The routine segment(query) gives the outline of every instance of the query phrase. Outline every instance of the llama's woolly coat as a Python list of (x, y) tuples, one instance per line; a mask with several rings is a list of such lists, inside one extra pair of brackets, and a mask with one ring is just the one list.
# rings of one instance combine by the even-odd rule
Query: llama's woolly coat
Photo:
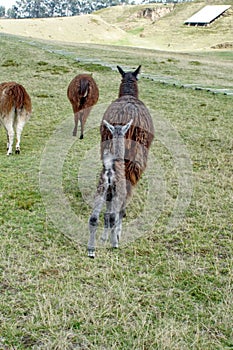
[(28, 114), (32, 113), (32, 108), (31, 101), (30, 97), (27, 92), (23, 86), (15, 82), (4, 82), (0, 84), (0, 115), (2, 119), (5, 118), (11, 111), (14, 107), (16, 111), (19, 110), (19, 111), (25, 109)]
[[(125, 95), (113, 101), (104, 114), (103, 119), (114, 125), (118, 124), (123, 125), (127, 123), (133, 118), (133, 122), (129, 130), (125, 136), (125, 173), (127, 184), (127, 190), (129, 196), (131, 193), (131, 188), (130, 184), (135, 187), (146, 167), (148, 155), (148, 151), (154, 137), (154, 128), (151, 116), (147, 108), (141, 100), (129, 95)], [(107, 149), (112, 149), (112, 143), (111, 141), (112, 135), (102, 122), (100, 127), (101, 137), (101, 156), (103, 159), (103, 152)]]
[(16, 153), (19, 154), (20, 152), (20, 147), (21, 135), (23, 128), (25, 124), (31, 116), (32, 108), (31, 101), (30, 97), (23, 86), (15, 82), (5, 82), (0, 84), (0, 122), (4, 127), (6, 131), (7, 135), (7, 155), (12, 154), (12, 150), (14, 139), (14, 135), (16, 130)]
[(95, 81), (91, 76), (92, 75), (84, 74), (79, 74), (71, 81), (68, 87), (67, 92), (67, 96), (71, 103), (73, 108), (74, 113), (75, 113), (81, 110), (89, 107), (92, 106), (97, 103), (99, 96), (99, 92), (98, 87)]
[(90, 74), (79, 74), (71, 81), (68, 87), (67, 92), (67, 96), (72, 106), (74, 115), (75, 125), (73, 132), (73, 135), (76, 136), (77, 132), (78, 121), (80, 120), (81, 126), (81, 134), (80, 138), (83, 138), (84, 127), (87, 119), (92, 107), (97, 103), (99, 96), (99, 90), (97, 85), (95, 81)]

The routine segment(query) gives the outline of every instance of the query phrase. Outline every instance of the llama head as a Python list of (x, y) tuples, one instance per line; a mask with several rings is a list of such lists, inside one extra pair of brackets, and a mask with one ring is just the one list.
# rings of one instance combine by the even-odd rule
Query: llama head
[(141, 65), (139, 65), (137, 69), (135, 71), (131, 72), (126, 72), (119, 66), (117, 66), (117, 68), (123, 79), (125, 78), (126, 79), (131, 79), (129, 78), (133, 79), (131, 78), (138, 80), (138, 78), (137, 77), (140, 72), (141, 68)]
[(117, 66), (118, 70), (122, 77), (121, 83), (119, 88), (119, 92), (118, 96), (119, 98), (123, 96), (128, 95), (138, 98), (138, 89), (137, 82), (138, 78), (137, 77), (140, 72), (141, 66), (141, 64), (135, 71), (125, 72), (121, 67)]
[(103, 120), (103, 122), (108, 129), (114, 137), (124, 137), (127, 132), (129, 129), (133, 121), (133, 119), (132, 119), (125, 125), (114, 125), (114, 126), (109, 123), (105, 120)]

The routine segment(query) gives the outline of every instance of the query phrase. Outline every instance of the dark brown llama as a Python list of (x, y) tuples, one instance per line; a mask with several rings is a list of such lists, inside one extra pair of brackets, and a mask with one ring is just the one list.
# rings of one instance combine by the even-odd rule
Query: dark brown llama
[(30, 117), (32, 110), (31, 101), (30, 97), (27, 92), (23, 86), (15, 82), (5, 82), (0, 84), (0, 122), (4, 127), (6, 131), (7, 135), (7, 155), (12, 154), (12, 149), (14, 138), (14, 129), (15, 127), (17, 137), (16, 144), (16, 153), (19, 154), (20, 152), (20, 146), (21, 134), (24, 126)]
[(76, 136), (77, 134), (78, 121), (80, 120), (81, 126), (81, 132), (80, 139), (83, 139), (84, 128), (87, 118), (90, 113), (92, 106), (96, 104), (98, 100), (99, 96), (99, 90), (97, 85), (95, 81), (91, 75), (85, 74), (79, 74), (71, 81), (68, 87), (67, 92), (67, 96), (72, 106), (74, 114), (74, 119), (75, 125), (73, 131), (73, 136)]
[(125, 72), (121, 67), (117, 66), (118, 70), (122, 77), (122, 79), (119, 90), (119, 98), (112, 102), (104, 114), (100, 128), (101, 136), (101, 156), (103, 160), (103, 155), (106, 150), (110, 150), (112, 153), (112, 136), (109, 130), (103, 122), (105, 120), (112, 125), (126, 125), (132, 118), (133, 120), (132, 124), (125, 137), (125, 154), (124, 158), (125, 164), (125, 174), (127, 186), (127, 199), (131, 196), (133, 187), (136, 185), (145, 169), (147, 164), (148, 152), (154, 137), (154, 128), (152, 119), (150, 114), (143, 102), (138, 99), (138, 94), (137, 77), (140, 72), (141, 66), (139, 66), (134, 72)]

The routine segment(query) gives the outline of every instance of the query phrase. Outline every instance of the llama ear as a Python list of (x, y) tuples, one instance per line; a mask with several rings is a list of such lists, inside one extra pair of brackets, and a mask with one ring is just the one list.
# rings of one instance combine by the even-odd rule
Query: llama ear
[(141, 65), (139, 65), (137, 69), (133, 72), (133, 74), (135, 77), (136, 78), (138, 77), (136, 76), (140, 73), (141, 67)]
[(103, 120), (104, 125), (108, 128), (111, 133), (113, 134), (114, 130), (114, 126), (113, 126), (110, 124), (105, 120)]
[(124, 77), (125, 76), (125, 72), (123, 70), (120, 66), (117, 66), (117, 68), (122, 77)]
[(124, 127), (123, 125), (122, 131), (124, 135), (126, 134), (130, 127), (133, 121), (133, 119), (131, 119)]

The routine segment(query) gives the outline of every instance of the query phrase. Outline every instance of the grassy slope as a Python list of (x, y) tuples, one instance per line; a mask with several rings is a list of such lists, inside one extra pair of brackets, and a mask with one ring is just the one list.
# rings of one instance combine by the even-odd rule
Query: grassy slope
[[(15, 80), (24, 84), (32, 98), (34, 114), (24, 130), (22, 140), (22, 155), (6, 158), (4, 130), (0, 129), (0, 161), (1, 167), (0, 188), (1, 234), (0, 263), (1, 279), (0, 349), (20, 349), (141, 349), (204, 350), (231, 349), (233, 345), (232, 322), (232, 230), (232, 97), (187, 89), (181, 89), (143, 79), (139, 80), (140, 98), (151, 108), (156, 130), (156, 137), (151, 150), (157, 178), (161, 177), (166, 188), (161, 215), (145, 236), (116, 252), (106, 249), (99, 249), (95, 261), (86, 258), (86, 248), (66, 239), (46, 214), (46, 208), (41, 197), (39, 182), (40, 163), (46, 143), (52, 136), (55, 129), (69, 116), (72, 125), (71, 107), (66, 96), (67, 85), (74, 75), (84, 71), (93, 73), (100, 89), (100, 107), (111, 102), (117, 95), (120, 78), (116, 72), (90, 63), (98, 58), (110, 64), (134, 67), (143, 62), (143, 72), (178, 77), (182, 81), (193, 81), (199, 84), (210, 82), (215, 63), (217, 68), (216, 81), (212, 79), (211, 84), (224, 87), (224, 82), (232, 81), (232, 54), (208, 56), (166, 53), (127, 48), (84, 45), (61, 45), (43, 42), (23, 40), (1, 35), (0, 80)], [(87, 132), (83, 141), (77, 140), (66, 155), (63, 170), (63, 189), (73, 210), (87, 222), (91, 209), (82, 198), (80, 186), (77, 176), (85, 154), (94, 147), (98, 159), (99, 135), (97, 126)], [(179, 165), (174, 158), (173, 149), (169, 150), (167, 142), (173, 129), (161, 132), (161, 121), (165, 121), (177, 131), (192, 160), (192, 199), (183, 221), (171, 233), (166, 233), (166, 227), (179, 194)], [(145, 197), (149, 179), (145, 177), (137, 190), (125, 224), (143, 210), (143, 203), (140, 199)], [(98, 124), (102, 116), (97, 110), (89, 119), (89, 125)], [(88, 64), (75, 62), (76, 57), (90, 60)], [(54, 150), (67, 140), (58, 140)], [(52, 182), (57, 172), (57, 168), (52, 169)], [(53, 163), (60, 155), (55, 150)], [(82, 234), (87, 241), (88, 234), (85, 230)], [(64, 54), (58, 54), (55, 50), (65, 50)], [(150, 223), (152, 217), (147, 217), (146, 224)], [(76, 226), (79, 236), (81, 228)]]
[[(135, 32), (134, 38), (131, 37), (130, 41), (136, 45), (134, 46), (143, 46), (147, 48), (176, 50), (188, 50), (205, 49), (222, 42), (224, 32), (224, 42), (228, 41), (232, 42), (233, 31), (232, 10), (229, 10), (228, 15), (220, 18), (220, 19), (212, 23), (210, 27), (188, 27), (183, 24), (185, 20), (205, 6), (206, 2), (196, 1), (190, 3), (180, 4), (176, 5), (171, 13), (161, 18), (157, 21), (153, 21), (146, 19), (137, 18), (136, 14), (140, 9), (149, 7), (153, 8), (160, 5), (155, 4), (135, 6), (118, 7), (117, 11), (113, 8), (111, 8), (97, 12), (106, 22), (113, 23), (126, 30)], [(233, 1), (222, 1), (221, 4), (228, 4), (233, 6)], [(208, 4), (219, 4), (219, 2), (213, 1), (209, 1)]]
[(85, 16), (81, 16), (58, 18), (30, 19), (26, 19), (14, 20), (10, 19), (6, 20), (0, 20), (0, 26), (1, 32), (6, 32), (12, 34), (22, 35), (28, 37), (52, 40), (72, 42), (102, 42), (109, 43), (117, 41), (124, 36), (124, 31), (105, 22), (99, 17), (92, 15), (87, 15)]
[[(179, 51), (187, 51), (208, 49), (214, 45), (226, 42), (232, 42), (233, 32), (232, 9), (227, 12), (228, 15), (223, 17), (212, 23), (210, 27), (188, 27), (183, 24), (186, 19), (196, 12), (206, 4), (205, 2), (196, 1), (190, 3), (178, 4), (171, 13), (154, 22), (148, 19), (137, 18), (137, 14), (140, 9), (148, 7), (163, 6), (154, 4), (146, 5), (115, 6), (115, 7), (99, 11), (91, 15), (66, 18), (37, 19), (15, 20), (0, 20), (0, 31), (15, 34), (44, 39), (81, 43), (85, 42), (92, 43), (105, 43), (118, 45), (135, 46), (156, 49)], [(221, 4), (229, 4), (233, 7), (233, 0), (225, 1)], [(215, 0), (207, 2), (209, 4), (220, 4)]]

